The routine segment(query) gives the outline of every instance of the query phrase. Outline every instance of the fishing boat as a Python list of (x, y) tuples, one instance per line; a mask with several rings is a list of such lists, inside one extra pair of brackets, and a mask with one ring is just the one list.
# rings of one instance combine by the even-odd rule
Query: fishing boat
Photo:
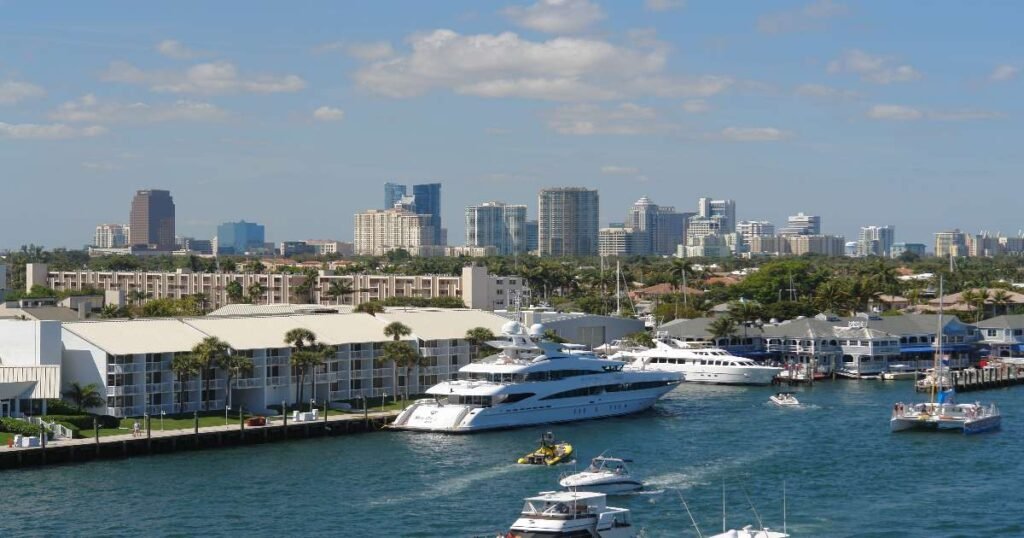
[[(938, 314), (938, 326), (935, 342), (934, 364), (932, 382), (928, 385), (931, 395), (930, 402), (912, 403), (898, 402), (894, 404), (890, 420), (890, 432), (897, 432), (911, 430), (957, 430), (967, 434), (981, 433), (998, 429), (1001, 425), (1001, 413), (995, 404), (983, 405), (979, 402), (963, 404), (955, 403), (955, 388), (943, 389), (943, 385), (948, 376), (944, 376), (940, 356), (943, 340), (943, 306), (940, 299)], [(941, 277), (939, 297), (941, 298), (943, 283)], [(921, 381), (916, 384), (920, 387)]]
[(632, 525), (630, 509), (607, 506), (605, 494), (593, 492), (563, 491), (559, 492), (542, 492), (538, 496), (525, 498), (525, 504), (519, 517), (503, 538), (568, 538), (572, 537), (603, 538), (636, 538), (640, 536), (638, 529)]
[(601, 455), (592, 459), (591, 463), (584, 471), (564, 477), (559, 483), (562, 487), (573, 490), (596, 492), (608, 494), (616, 494), (637, 491), (643, 488), (643, 483), (631, 475), (630, 469), (626, 465), (630, 460)]
[(786, 392), (779, 392), (769, 398), (770, 402), (778, 406), (788, 407), (799, 406), (800, 404), (799, 400), (792, 393)]
[(516, 460), (520, 464), (545, 465), (554, 465), (570, 461), (573, 453), (573, 449), (572, 445), (566, 442), (554, 442), (554, 435), (550, 432), (546, 432), (542, 437), (540, 447), (534, 451)]

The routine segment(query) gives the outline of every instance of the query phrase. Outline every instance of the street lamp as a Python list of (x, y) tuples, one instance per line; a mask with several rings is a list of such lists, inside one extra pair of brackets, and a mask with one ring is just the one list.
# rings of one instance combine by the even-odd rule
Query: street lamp
[(225, 408), (225, 427), (226, 425), (227, 427), (229, 418), (228, 417), (228, 412), (230, 411), (231, 407), (230, 405), (226, 405)]
[(164, 429), (164, 422), (163, 424), (165, 413), (166, 415), (165, 411), (161, 410), (160, 414), (160, 418), (161, 430), (162, 432)]

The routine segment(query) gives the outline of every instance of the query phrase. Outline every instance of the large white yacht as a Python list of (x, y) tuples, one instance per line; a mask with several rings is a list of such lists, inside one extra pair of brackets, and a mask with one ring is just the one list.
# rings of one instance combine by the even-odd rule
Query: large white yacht
[(531, 327), (528, 335), (519, 323), (512, 321), (502, 327), (506, 340), (488, 342), (490, 346), (501, 349), (501, 353), (460, 368), (457, 380), (444, 381), (426, 390), (432, 398), (420, 399), (402, 411), (391, 427), (397, 429), (459, 433), (590, 419), (635, 413), (649, 408), (662, 396), (679, 384), (680, 375), (669, 372), (624, 370), (625, 362), (598, 358), (592, 354), (573, 353), (562, 349), (561, 344), (540, 340), (544, 328), (538, 324)]
[(741, 385), (767, 385), (784, 369), (777, 367), (763, 366), (750, 359), (732, 355), (724, 349), (712, 347), (693, 342), (686, 342), (670, 338), (660, 338), (655, 340), (655, 347), (644, 351), (619, 353), (611, 358), (632, 360), (626, 370), (674, 372), (682, 374), (686, 382)]
[(602, 493), (566, 491), (568, 492), (543, 492), (538, 496), (525, 499), (525, 504), (521, 514), (504, 536), (508, 538), (548, 538), (567, 537), (610, 538), (633, 538), (639, 536), (639, 530), (632, 525), (629, 509), (606, 506), (606, 495)]

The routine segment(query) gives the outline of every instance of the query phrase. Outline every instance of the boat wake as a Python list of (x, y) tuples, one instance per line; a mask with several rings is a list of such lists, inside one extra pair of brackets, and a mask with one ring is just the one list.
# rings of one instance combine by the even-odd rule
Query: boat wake
[(736, 470), (749, 468), (754, 462), (771, 458), (780, 451), (776, 449), (771, 449), (758, 453), (757, 457), (742, 457), (733, 459), (713, 461), (679, 472), (673, 472), (652, 476), (644, 480), (645, 486), (650, 487), (652, 492), (656, 488), (686, 490), (696, 486), (704, 486), (709, 485), (720, 476), (724, 474), (735, 474)]
[(435, 487), (425, 489), (413, 494), (370, 501), (370, 506), (404, 503), (433, 498), (444, 497), (460, 494), (479, 482), (490, 481), (505, 475), (530, 469), (538, 466), (512, 464), (490, 468), (475, 473), (452, 478), (436, 484)]

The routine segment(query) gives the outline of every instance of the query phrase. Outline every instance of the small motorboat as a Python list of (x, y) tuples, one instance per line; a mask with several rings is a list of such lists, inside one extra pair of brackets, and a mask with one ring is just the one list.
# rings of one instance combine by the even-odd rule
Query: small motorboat
[(770, 397), (770, 402), (779, 406), (798, 406), (801, 404), (796, 397), (791, 393), (785, 392), (780, 392)]
[(639, 528), (632, 525), (630, 509), (607, 506), (605, 493), (569, 491), (553, 492), (548, 491), (525, 499), (525, 504), (519, 516), (506, 534), (499, 536), (507, 538), (568, 537), (606, 538), (638, 538), (641, 534)]
[(519, 464), (546, 465), (554, 465), (570, 461), (572, 457), (573, 451), (572, 445), (566, 442), (555, 442), (553, 433), (546, 432), (541, 439), (541, 446), (536, 450), (522, 457), (517, 460)]
[(616, 494), (637, 491), (643, 488), (643, 483), (632, 476), (626, 464), (632, 460), (602, 456), (594, 457), (589, 467), (584, 471), (564, 477), (559, 483), (562, 487), (573, 490), (596, 492), (608, 494)]

